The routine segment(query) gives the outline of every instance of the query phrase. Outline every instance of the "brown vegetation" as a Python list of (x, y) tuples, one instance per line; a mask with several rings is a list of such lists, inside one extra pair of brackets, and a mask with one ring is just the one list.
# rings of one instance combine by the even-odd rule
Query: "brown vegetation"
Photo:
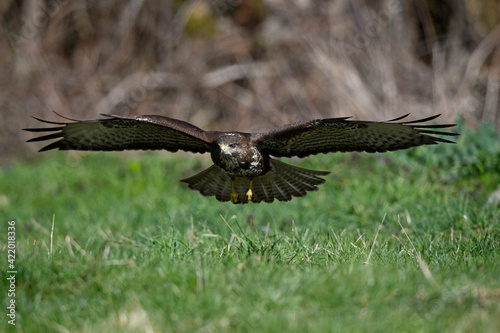
[(274, 126), (301, 119), (352, 115), (359, 119), (385, 120), (411, 112), (416, 119), (438, 113), (444, 114), (440, 121), (454, 121), (460, 113), (471, 127), (481, 120), (491, 120), (500, 126), (500, 5), (497, 1), (461, 0), (435, 1), (362, 0), (342, 1), (312, 0), (226, 0), (186, 1), (132, 0), (128, 1), (5, 0), (0, 3), (0, 106), (2, 111), (0, 153), (2, 159), (33, 153), (37, 147), (23, 143), (30, 136), (20, 128), (35, 126), (31, 115), (57, 121), (52, 110), (72, 118), (93, 119), (100, 113), (125, 114), (160, 114), (190, 121), (205, 129), (264, 131)]

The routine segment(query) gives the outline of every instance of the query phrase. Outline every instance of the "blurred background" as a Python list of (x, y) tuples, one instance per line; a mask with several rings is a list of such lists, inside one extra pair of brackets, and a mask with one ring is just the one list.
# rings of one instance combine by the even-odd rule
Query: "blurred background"
[(353, 116), (365, 120), (387, 120), (410, 112), (412, 120), (442, 112), (441, 122), (455, 122), (460, 115), (467, 126), (474, 128), (482, 121), (490, 121), (500, 128), (500, 0), (354, 0), (350, 1), (292, 0), (206, 0), (191, 1), (129, 0), (72, 1), (65, 0), (0, 0), (0, 164), (31, 156), (43, 145), (24, 143), (34, 135), (21, 129), (41, 125), (30, 116), (56, 121), (61, 119), (51, 111), (76, 119), (97, 119), (100, 113), (125, 114), (159, 114), (189, 121), (205, 129), (251, 131), (261, 132), (292, 121), (321, 117)]

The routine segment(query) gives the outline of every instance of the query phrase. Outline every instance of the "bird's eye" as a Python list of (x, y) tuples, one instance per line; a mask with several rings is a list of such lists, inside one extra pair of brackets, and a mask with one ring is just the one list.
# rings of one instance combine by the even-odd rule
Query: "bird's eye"
[(228, 147), (232, 149), (234, 149), (236, 146), (236, 144), (232, 143), (233, 144), (229, 144)]

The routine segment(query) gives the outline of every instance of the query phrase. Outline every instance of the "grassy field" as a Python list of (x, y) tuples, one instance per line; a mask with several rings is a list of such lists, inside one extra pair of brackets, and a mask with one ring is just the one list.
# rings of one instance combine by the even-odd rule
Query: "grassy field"
[(8, 268), (6, 249), (7, 221), (16, 221), (16, 326), (12, 329), (6, 319), (9, 286), (6, 278), (1, 281), (3, 317), (0, 330), (34, 331), (241, 332), (313, 331), (364, 332), (497, 332), (500, 324), (500, 203), (487, 201), (500, 182), (500, 142), (492, 127), (485, 126), (479, 133), (463, 129), (457, 145), (442, 145), (386, 154), (323, 155), (289, 162), (308, 168), (333, 171), (319, 191), (286, 203), (236, 205), (221, 203), (189, 190), (179, 180), (209, 166), (209, 159), (162, 152), (130, 153), (95, 153), (61, 152), (40, 154), (36, 160), (20, 162), (0, 169), (0, 207), (3, 229), (1, 267), (6, 277)]

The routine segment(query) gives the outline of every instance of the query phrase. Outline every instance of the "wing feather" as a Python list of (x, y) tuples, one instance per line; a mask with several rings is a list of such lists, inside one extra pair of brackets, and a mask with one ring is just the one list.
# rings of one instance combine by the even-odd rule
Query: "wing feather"
[(277, 157), (290, 157), (294, 156), (303, 157), (314, 154), (322, 153), (362, 151), (371, 152), (381, 152), (405, 149), (415, 146), (437, 144), (438, 142), (455, 143), (452, 141), (431, 135), (454, 136), (459, 134), (448, 132), (442, 132), (434, 130), (456, 126), (453, 124), (420, 124), (435, 119), (438, 115), (414, 121), (396, 122), (408, 116), (406, 115), (384, 122), (358, 121), (352, 121), (347, 118), (338, 118), (320, 119), (295, 123), (283, 126), (267, 133), (253, 135), (253, 142), (266, 152)]
[(127, 116), (105, 115), (105, 119), (81, 121), (60, 116), (70, 122), (56, 122), (35, 118), (41, 122), (63, 126), (44, 128), (29, 128), (24, 130), (34, 132), (55, 132), (28, 140), (28, 142), (42, 141), (60, 138), (61, 139), (43, 147), (40, 151), (53, 149), (66, 150), (98, 150), (107, 151), (164, 149), (173, 152), (179, 150), (201, 153), (210, 151), (211, 144), (221, 132), (207, 132), (193, 125), (186, 122), (166, 117), (155, 115)]

